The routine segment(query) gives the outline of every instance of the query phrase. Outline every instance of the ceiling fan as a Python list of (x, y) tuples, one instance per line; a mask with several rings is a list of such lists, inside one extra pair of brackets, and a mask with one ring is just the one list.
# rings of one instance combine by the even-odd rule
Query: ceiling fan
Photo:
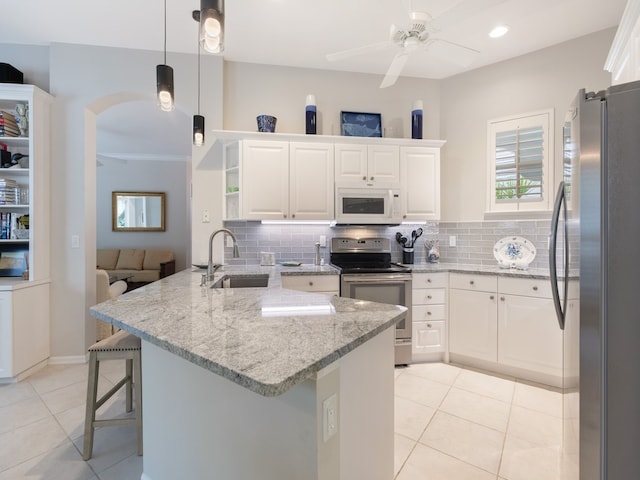
[(400, 48), (393, 59), (379, 88), (385, 88), (394, 84), (402, 71), (410, 55), (419, 50), (429, 50), (430, 46), (437, 44), (442, 47), (446, 47), (446, 58), (450, 61), (467, 67), (480, 52), (478, 50), (434, 36), (438, 32), (455, 23), (470, 17), (479, 12), (507, 0), (463, 0), (436, 18), (432, 18), (426, 11), (413, 8), (413, 2), (409, 1), (409, 7), (410, 25), (402, 28), (391, 25), (389, 39), (385, 41), (325, 55), (328, 61), (338, 61), (358, 55), (368, 54), (392, 46)]

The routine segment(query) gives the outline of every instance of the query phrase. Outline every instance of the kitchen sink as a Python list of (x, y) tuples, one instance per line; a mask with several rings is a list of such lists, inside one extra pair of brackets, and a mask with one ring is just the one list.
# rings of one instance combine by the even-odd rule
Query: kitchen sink
[(225, 276), (214, 284), (212, 288), (249, 288), (266, 287), (268, 286), (269, 274), (247, 274), (243, 275)]

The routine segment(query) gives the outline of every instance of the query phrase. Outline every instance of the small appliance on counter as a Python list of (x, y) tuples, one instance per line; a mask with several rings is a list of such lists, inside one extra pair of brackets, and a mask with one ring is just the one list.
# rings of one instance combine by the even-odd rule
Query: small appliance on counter
[(414, 264), (414, 246), (417, 239), (423, 234), (423, 228), (418, 228), (417, 230), (413, 230), (411, 234), (411, 238), (409, 239), (400, 232), (396, 232), (396, 241), (402, 246), (403, 250), (403, 257), (402, 264)]

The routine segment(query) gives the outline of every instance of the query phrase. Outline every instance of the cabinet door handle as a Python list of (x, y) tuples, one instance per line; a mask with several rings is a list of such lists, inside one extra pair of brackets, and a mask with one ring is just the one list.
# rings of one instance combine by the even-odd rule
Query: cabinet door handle
[(292, 214), (292, 218), (295, 218), (295, 214)]
[(505, 301), (505, 297), (503, 296), (499, 299), (503, 302)]
[(363, 175), (362, 180), (366, 181), (367, 177), (365, 175), (364, 177)]
[(431, 297), (433, 296), (429, 295), (428, 294), (427, 299), (431, 300), (433, 298)]
[(431, 283), (431, 279), (429, 277), (427, 280), (427, 283)]
[(285, 214), (284, 213), (283, 218), (287, 218), (287, 215)]
[(374, 179), (373, 175), (372, 177), (371, 175), (370, 180), (373, 181)]
[(313, 286), (315, 284), (311, 281), (309, 281), (309, 286)]
[(428, 316), (432, 315), (432, 312), (431, 311), (427, 311), (427, 315), (430, 315)]
[(538, 287), (536, 286), (534, 286), (532, 287), (534, 291), (538, 291)]
[(471, 284), (469, 285), (474, 285), (475, 282), (472, 280), (471, 279), (469, 283)]
[(495, 296), (494, 298), (494, 295), (491, 295), (490, 298), (490, 300), (494, 300)]
[(428, 323), (427, 322), (427, 327), (430, 328), (432, 328), (432, 324)]

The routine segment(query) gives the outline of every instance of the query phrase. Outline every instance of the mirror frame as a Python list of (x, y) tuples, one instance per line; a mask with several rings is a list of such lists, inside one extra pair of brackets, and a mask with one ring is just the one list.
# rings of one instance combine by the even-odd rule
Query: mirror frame
[[(166, 211), (165, 202), (166, 196), (165, 192), (132, 192), (112, 191), (112, 231), (117, 232), (129, 232), (138, 231), (143, 232), (166, 231), (165, 222), (165, 209)], [(160, 198), (161, 217), (161, 225), (158, 227), (121, 227), (117, 225), (117, 201), (119, 196), (149, 197)]]

